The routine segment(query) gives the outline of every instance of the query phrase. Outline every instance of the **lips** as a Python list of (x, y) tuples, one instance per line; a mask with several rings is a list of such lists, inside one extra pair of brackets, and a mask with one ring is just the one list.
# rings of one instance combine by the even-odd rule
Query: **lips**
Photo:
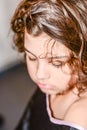
[(53, 87), (52, 86), (47, 84), (37, 83), (38, 87), (42, 89), (53, 89)]

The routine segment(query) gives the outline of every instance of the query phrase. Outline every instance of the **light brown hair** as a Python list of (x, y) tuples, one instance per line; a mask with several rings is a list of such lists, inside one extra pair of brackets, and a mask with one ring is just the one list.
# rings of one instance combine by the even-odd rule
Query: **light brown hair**
[[(36, 36), (40, 35), (43, 31), (44, 32), (52, 38), (58, 41), (60, 41), (61, 44), (63, 44), (70, 49), (72, 53), (70, 62), (68, 63), (74, 68), (73, 70), (73, 74), (75, 69), (76, 70), (78, 74), (78, 80), (76, 85), (80, 93), (87, 89), (87, 0), (23, 0), (18, 6), (15, 12), (11, 22), (11, 27), (14, 33), (14, 42), (20, 52), (23, 52), (24, 50), (24, 36), (25, 28), (26, 28), (28, 33), (33, 35)], [(72, 85), (71, 89), (73, 87)]]

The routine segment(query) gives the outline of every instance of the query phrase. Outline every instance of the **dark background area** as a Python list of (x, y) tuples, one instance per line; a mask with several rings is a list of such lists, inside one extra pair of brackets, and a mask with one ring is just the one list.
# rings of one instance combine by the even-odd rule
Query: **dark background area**
[[(0, 73), (0, 110), (1, 124), (3, 124), (3, 125), (2, 129), (0, 126), (0, 130), (12, 130), (16, 127), (22, 116), (24, 112), (26, 107), (35, 91), (36, 91), (36, 86), (31, 80), (28, 74), (27, 69), (25, 64), (17, 64), (17, 65), (7, 70)], [(4, 120), (4, 125), (3, 123)]]

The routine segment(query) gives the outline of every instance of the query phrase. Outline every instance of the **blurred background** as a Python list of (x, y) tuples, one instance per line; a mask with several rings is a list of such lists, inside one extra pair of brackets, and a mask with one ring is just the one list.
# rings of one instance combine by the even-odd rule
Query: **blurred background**
[(18, 62), (19, 62), (18, 52), (13, 49), (12, 37), (12, 33), (10, 28), (10, 24), (11, 18), (14, 12), (16, 7), (21, 0), (1, 0), (0, 3), (0, 71), (4, 70), (12, 66)]
[(10, 28), (10, 24), (11, 18), (14, 12), (16, 7), (20, 1), (21, 0), (0, 0), (0, 130), (14, 130), (14, 129), (17, 125), (26, 107), (30, 100), (36, 89), (35, 85), (31, 80), (27, 72), (26, 66), (25, 63), (20, 64), (20, 60), (23, 60), (23, 54), (20, 54), (14, 49), (13, 48), (12, 33)]

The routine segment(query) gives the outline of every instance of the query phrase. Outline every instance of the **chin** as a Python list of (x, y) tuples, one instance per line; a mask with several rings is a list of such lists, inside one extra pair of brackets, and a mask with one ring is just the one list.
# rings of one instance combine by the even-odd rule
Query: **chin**
[(50, 95), (55, 95), (59, 93), (51, 90), (47, 90), (39, 89), (44, 93)]

